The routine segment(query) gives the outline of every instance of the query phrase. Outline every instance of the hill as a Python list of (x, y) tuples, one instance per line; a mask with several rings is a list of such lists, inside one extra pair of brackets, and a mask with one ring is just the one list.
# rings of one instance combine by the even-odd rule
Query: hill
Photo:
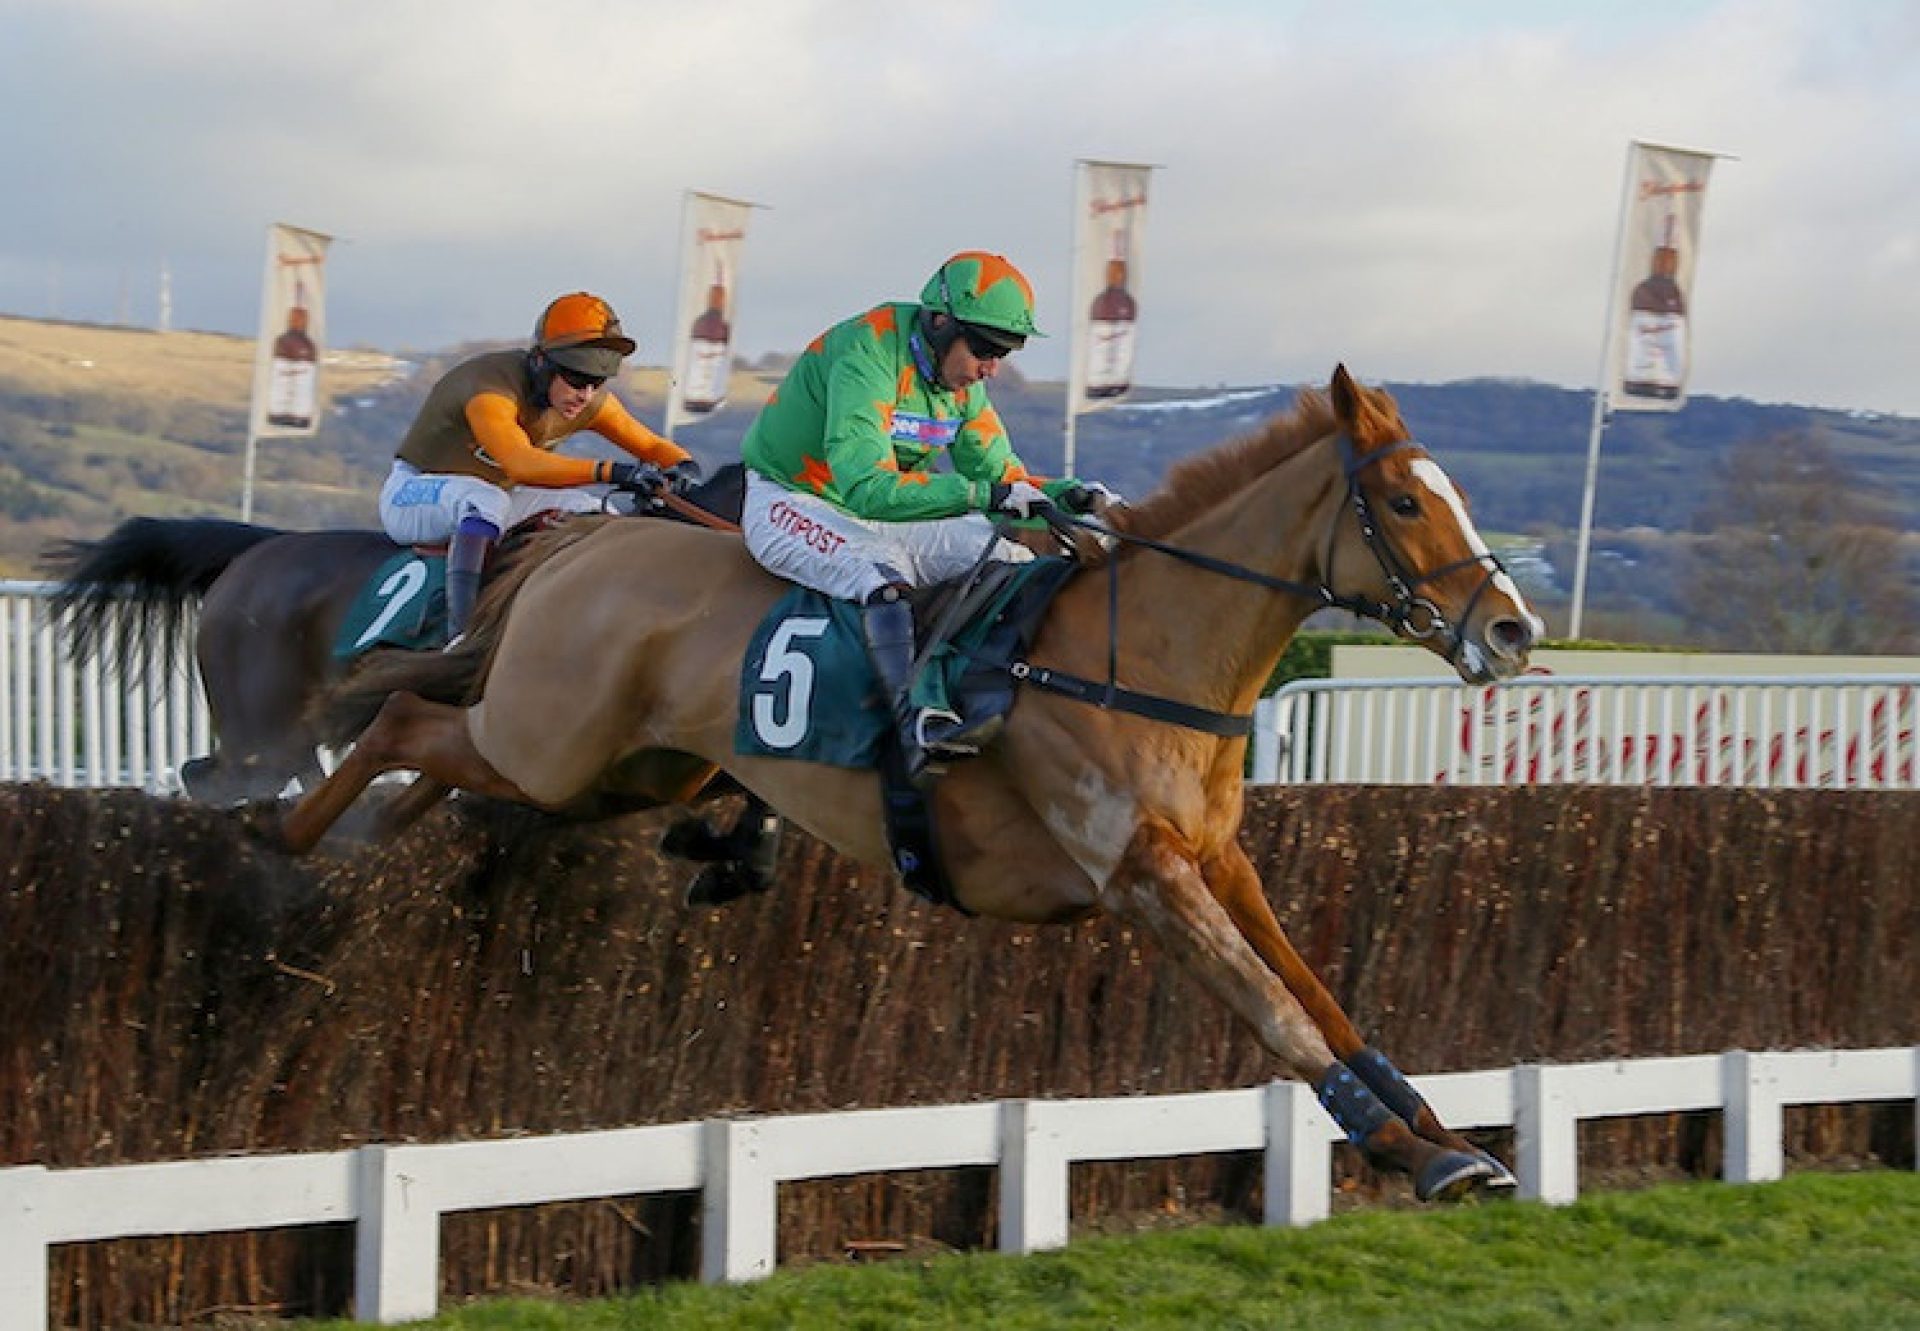
[[(132, 513), (237, 515), (253, 350), (251, 338), (0, 319), (0, 576), (33, 577), (39, 552), (53, 538), (96, 536)], [(1736, 444), (1798, 432), (1814, 432), (1829, 445), (1857, 487), (1885, 500), (1906, 532), (1920, 531), (1920, 420), (1701, 397), (1676, 414), (1618, 414), (1603, 436), (1589, 602), (1674, 621), (1672, 566), (1716, 481), (1715, 468)], [(1579, 516), (1592, 400), (1591, 393), (1514, 380), (1479, 379), (1435, 385), (1387, 383), (1409, 421), (1471, 497), (1478, 521), (1549, 604), (1566, 595)], [(474, 344), (425, 354), (335, 349), (323, 366), (324, 424), (314, 439), (266, 441), (259, 449), (255, 517), (266, 523), (303, 528), (373, 525), (377, 487), (426, 389), (446, 366), (486, 347)], [(1292, 402), (1296, 385), (1141, 390), (1125, 405), (1079, 418), (1076, 446), (1079, 470), (1135, 495), (1149, 491), (1178, 459), (1250, 430)], [(1011, 362), (993, 387), (995, 402), (1024, 457), (1043, 473), (1062, 467), (1064, 386), (1025, 380)], [(710, 469), (737, 457), (739, 439), (783, 367), (771, 357), (735, 372), (732, 403), (678, 436)], [(620, 392), (643, 419), (660, 422), (667, 378), (660, 367), (636, 367), (621, 377)]]

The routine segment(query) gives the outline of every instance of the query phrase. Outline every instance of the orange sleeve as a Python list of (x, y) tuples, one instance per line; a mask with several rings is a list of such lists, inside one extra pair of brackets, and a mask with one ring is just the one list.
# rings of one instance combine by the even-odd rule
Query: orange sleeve
[(599, 464), (590, 459), (563, 456), (536, 447), (518, 422), (515, 404), (506, 396), (495, 393), (479, 393), (468, 401), (464, 414), (478, 444), (513, 483), (552, 488), (583, 486), (600, 479)]
[(691, 457), (687, 451), (650, 429), (628, 413), (621, 402), (609, 393), (589, 427), (640, 460), (668, 468)]

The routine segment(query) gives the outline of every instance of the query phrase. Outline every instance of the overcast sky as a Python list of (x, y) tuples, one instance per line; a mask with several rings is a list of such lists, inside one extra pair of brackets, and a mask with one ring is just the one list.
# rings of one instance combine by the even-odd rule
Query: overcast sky
[(609, 297), (654, 364), (668, 342), (683, 191), (702, 190), (759, 202), (741, 265), (736, 350), (796, 349), (829, 323), (883, 298), (912, 297), (934, 264), (955, 248), (997, 248), (1028, 269), (1053, 338), (1021, 356), (1031, 376), (1065, 377), (1072, 162), (1083, 157), (1158, 164), (1145, 242), (1137, 380), (1177, 386), (1318, 381), (1340, 360), (1369, 381), (1514, 376), (1588, 389), (1596, 381), (1627, 142), (1638, 139), (1717, 153), (1694, 288), (1694, 392), (1920, 415), (1920, 5), (1907, 0), (1478, 0), (1189, 0), (1179, 5), (1113, 0), (537, 0), (165, 0), (0, 0), (0, 312), (153, 325), (163, 262), (172, 274), (173, 326), (250, 334), (257, 319), (265, 226), (283, 220), (331, 234), (329, 341), (404, 352), (523, 335), (550, 296), (584, 286)]

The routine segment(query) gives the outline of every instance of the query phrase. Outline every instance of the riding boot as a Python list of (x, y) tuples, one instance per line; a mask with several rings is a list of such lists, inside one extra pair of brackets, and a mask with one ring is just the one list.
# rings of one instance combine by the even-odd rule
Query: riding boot
[(915, 638), (911, 607), (891, 585), (862, 606), (862, 621), (868, 654), (878, 679), (892, 701), (903, 759), (909, 778), (917, 782), (936, 760), (978, 752), (976, 746), (961, 739), (964, 724), (958, 715), (945, 709), (915, 706), (911, 698)]
[(469, 514), (461, 519), (450, 541), (447, 559), (446, 588), (448, 647), (463, 637), (479, 594), (485, 563), (492, 548), (499, 536), (499, 528), (490, 521), (475, 514)]

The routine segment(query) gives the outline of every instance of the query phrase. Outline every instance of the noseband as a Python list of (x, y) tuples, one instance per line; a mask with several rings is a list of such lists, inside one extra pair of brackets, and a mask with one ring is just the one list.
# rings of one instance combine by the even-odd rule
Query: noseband
[[(1439, 637), (1448, 639), (1443, 659), (1454, 665), (1464, 643), (1464, 627), (1477, 603), (1504, 567), (1495, 554), (1472, 555), (1423, 573), (1413, 573), (1378, 528), (1369, 500), (1359, 481), (1359, 473), (1372, 464), (1400, 451), (1425, 449), (1415, 440), (1397, 440), (1365, 455), (1357, 455), (1350, 437), (1343, 432), (1337, 439), (1349, 493), (1349, 502), (1366, 546), (1379, 565), (1393, 597), (1392, 603), (1337, 597), (1323, 587), (1328, 603), (1378, 621), (1403, 638), (1422, 642)], [(1485, 575), (1468, 600), (1459, 625), (1453, 625), (1430, 599), (1415, 594), (1417, 589), (1459, 569), (1486, 565)], [(1324, 564), (1326, 582), (1331, 583), (1336, 549), (1337, 527), (1330, 527)]]
[[(1422, 642), (1439, 637), (1446, 639), (1445, 660), (1454, 665), (1464, 643), (1464, 623), (1504, 565), (1492, 552), (1471, 556), (1422, 573), (1413, 572), (1379, 528), (1359, 476), (1367, 467), (1399, 451), (1425, 449), (1415, 440), (1398, 440), (1365, 454), (1358, 454), (1349, 435), (1336, 436), (1350, 503), (1364, 543), (1379, 565), (1393, 599), (1389, 601), (1338, 593), (1330, 587), (1338, 533), (1338, 514), (1330, 525), (1321, 584), (1297, 582), (1151, 538), (1118, 531), (1096, 521), (1050, 508), (1041, 511), (1046, 521), (1071, 544), (1076, 527), (1106, 539), (1140, 546), (1226, 577), (1313, 600), (1322, 608), (1340, 609), (1382, 623), (1399, 637)], [(1109, 642), (1107, 679), (1103, 683), (1015, 660), (1008, 668), (1016, 679), (1088, 703), (1227, 737), (1250, 735), (1254, 717), (1216, 711), (1129, 690), (1117, 684), (1118, 563), (1108, 560)], [(1452, 624), (1432, 600), (1417, 594), (1419, 588), (1458, 569), (1485, 565), (1486, 574), (1467, 602), (1461, 625)]]

